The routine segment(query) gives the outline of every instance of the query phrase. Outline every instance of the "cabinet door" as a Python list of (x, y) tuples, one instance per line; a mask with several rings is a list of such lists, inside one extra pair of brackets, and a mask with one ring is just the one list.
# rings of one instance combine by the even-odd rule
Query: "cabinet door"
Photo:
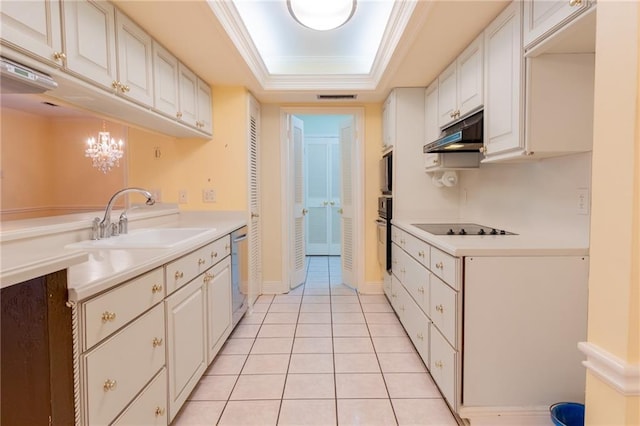
[(64, 30), (67, 69), (106, 88), (112, 88), (117, 79), (116, 55), (115, 18), (115, 7), (110, 3), (105, 1), (78, 0), (63, 2)]
[(2, 42), (8, 42), (13, 46), (29, 54), (34, 55), (48, 62), (61, 65), (60, 60), (55, 60), (55, 54), (62, 52), (62, 33), (59, 0), (40, 0), (22, 1), (15, 0), (11, 1), (3, 1), (0, 11), (0, 23), (2, 27)]
[(197, 109), (198, 111), (198, 81), (197, 77), (194, 73), (181, 63), (179, 65), (179, 104), (180, 108), (177, 115), (180, 120), (185, 123), (195, 127), (198, 120)]
[(231, 265), (230, 258), (228, 257), (206, 273), (209, 278), (206, 283), (207, 304), (208, 346), (208, 353), (207, 360), (210, 364), (224, 341), (225, 336), (229, 330), (231, 325), (232, 314), (231, 307), (232, 303), (231, 288)]
[(442, 72), (438, 78), (438, 85), (439, 89), (438, 98), (438, 124), (440, 128), (444, 127), (451, 122), (455, 120), (457, 108), (457, 90), (456, 86), (457, 82), (457, 64), (454, 62)]
[(212, 101), (211, 88), (207, 83), (200, 79), (197, 79), (197, 115), (196, 126), (201, 130), (211, 135), (213, 128), (212, 123)]
[(173, 419), (205, 370), (206, 364), (205, 301), (203, 286), (203, 274), (166, 299), (167, 338), (169, 382), (169, 422)]
[(153, 106), (153, 89), (152, 38), (143, 30), (125, 15), (118, 10), (116, 14), (118, 59), (118, 80), (121, 84), (120, 89), (121, 94), (146, 106)]
[(457, 104), (458, 118), (463, 117), (469, 113), (482, 107), (484, 101), (483, 96), (484, 89), (483, 68), (483, 56), (484, 38), (482, 33), (463, 51), (456, 61), (457, 67)]
[(153, 41), (154, 89), (154, 105), (155, 109), (168, 115), (173, 118), (177, 118), (176, 114), (179, 112), (179, 94), (178, 83), (179, 67), (177, 58), (161, 46), (157, 42)]
[(585, 0), (573, 2), (568, 0), (524, 0), (524, 18), (523, 39), (525, 48), (531, 47), (546, 37), (558, 28), (566, 24), (578, 15), (590, 7), (590, 0)]
[(513, 2), (485, 29), (485, 91), (484, 128), (484, 151), (486, 156), (522, 149), (524, 145), (522, 126), (522, 103), (523, 59), (521, 44), (521, 33), (520, 2)]
[(432, 327), (430, 337), (430, 372), (435, 381), (445, 398), (454, 410), (456, 410), (457, 378), (457, 353), (435, 327)]
[[(429, 143), (434, 141), (439, 138), (441, 132), (438, 123), (438, 82), (437, 80), (425, 90), (425, 143)], [(440, 162), (440, 154), (424, 154), (423, 152), (424, 164), (426, 170), (437, 168)]]

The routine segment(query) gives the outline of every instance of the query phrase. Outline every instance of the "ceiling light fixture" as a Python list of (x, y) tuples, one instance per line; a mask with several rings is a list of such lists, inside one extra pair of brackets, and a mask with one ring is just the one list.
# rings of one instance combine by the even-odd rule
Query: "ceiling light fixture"
[(103, 128), (101, 132), (98, 132), (98, 141), (93, 137), (88, 138), (87, 143), (87, 148), (85, 151), (85, 157), (91, 158), (93, 167), (97, 168), (105, 174), (114, 166), (119, 167), (119, 160), (123, 155), (123, 147), (124, 143), (121, 139), (117, 142), (112, 138), (110, 137), (110, 133), (106, 131), (106, 125), (103, 121)]
[(339, 27), (345, 24), (354, 15), (356, 8), (357, 0), (287, 0), (287, 5), (290, 13), (295, 20), (302, 25), (311, 29), (322, 31), (331, 30)]

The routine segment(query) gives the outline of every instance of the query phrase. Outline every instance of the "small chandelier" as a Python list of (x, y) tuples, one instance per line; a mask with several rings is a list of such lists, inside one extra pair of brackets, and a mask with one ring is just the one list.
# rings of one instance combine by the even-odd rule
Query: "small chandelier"
[(287, 5), (290, 13), (295, 20), (302, 25), (311, 29), (322, 31), (331, 30), (339, 27), (345, 24), (355, 13), (357, 0), (287, 0)]
[(124, 143), (121, 139), (117, 142), (112, 138), (110, 137), (110, 133), (106, 131), (106, 125), (103, 120), (103, 128), (101, 132), (98, 132), (98, 141), (93, 137), (88, 138), (87, 143), (87, 148), (85, 151), (85, 157), (91, 158), (93, 167), (97, 168), (105, 174), (114, 166), (119, 167), (119, 159), (123, 157), (123, 147)]

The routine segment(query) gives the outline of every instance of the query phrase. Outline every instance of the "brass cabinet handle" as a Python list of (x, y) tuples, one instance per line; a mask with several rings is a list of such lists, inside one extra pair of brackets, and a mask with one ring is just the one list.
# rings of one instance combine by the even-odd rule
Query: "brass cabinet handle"
[(164, 339), (155, 337), (152, 341), (152, 344), (154, 348), (162, 345)]
[(159, 407), (156, 407), (155, 412), (156, 417), (163, 416), (164, 416), (165, 412), (165, 409), (161, 407), (157, 406)]
[(119, 90), (121, 86), (121, 83), (116, 80), (115, 79), (112, 83), (112, 88), (116, 90)]
[(102, 322), (104, 323), (108, 322), (113, 321), (116, 319), (116, 313), (114, 312), (105, 311), (102, 315)]
[(126, 93), (130, 91), (130, 87), (127, 85), (123, 85), (121, 83), (120, 87), (120, 91), (123, 93)]
[(437, 361), (436, 360), (435, 365), (438, 368), (442, 368), (444, 367), (444, 363), (441, 361)]
[(442, 304), (438, 304), (440, 305), (437, 305), (435, 309), (442, 314), (444, 313), (444, 306)]
[(440, 262), (436, 263), (435, 267), (438, 269), (443, 269), (444, 265), (443, 266), (443, 262)]
[(217, 258), (218, 254), (216, 251), (212, 251), (214, 252), (211, 252), (211, 258)]
[(424, 337), (422, 333), (417, 333), (417, 336), (416, 337), (421, 340), (424, 340)]
[(421, 251), (418, 252), (418, 256), (420, 257), (424, 257), (425, 256), (425, 252), (421, 250)]
[(158, 293), (162, 291), (163, 287), (162, 285), (158, 284), (154, 284), (152, 287), (152, 293)]
[(569, 4), (571, 7), (578, 6), (582, 5), (582, 0), (570, 0), (569, 3)]
[(204, 283), (208, 283), (215, 277), (214, 274), (207, 272), (206, 272), (203, 279)]
[(65, 53), (63, 52), (54, 52), (53, 54), (53, 58), (57, 61), (63, 61), (67, 59), (67, 57)]
[(198, 261), (198, 265), (202, 265), (205, 264), (205, 260), (201, 258), (199, 258)]
[(183, 114), (182, 112), (177, 112), (176, 115), (177, 118), (180, 119), (182, 118)]
[(423, 293), (424, 295), (425, 289), (424, 291), (424, 287), (419, 287), (417, 291), (420, 293)]
[(176, 278), (174, 279), (179, 279), (184, 277), (184, 273), (180, 271), (176, 271), (174, 277)]
[(115, 389), (117, 385), (117, 381), (108, 379), (104, 382), (103, 389), (105, 392), (110, 391)]

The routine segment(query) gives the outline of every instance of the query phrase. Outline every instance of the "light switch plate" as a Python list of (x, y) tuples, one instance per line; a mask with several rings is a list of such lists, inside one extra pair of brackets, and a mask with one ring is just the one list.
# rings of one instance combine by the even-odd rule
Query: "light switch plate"
[(588, 188), (578, 188), (576, 193), (577, 201), (577, 213), (581, 215), (588, 215), (590, 212), (590, 197)]

